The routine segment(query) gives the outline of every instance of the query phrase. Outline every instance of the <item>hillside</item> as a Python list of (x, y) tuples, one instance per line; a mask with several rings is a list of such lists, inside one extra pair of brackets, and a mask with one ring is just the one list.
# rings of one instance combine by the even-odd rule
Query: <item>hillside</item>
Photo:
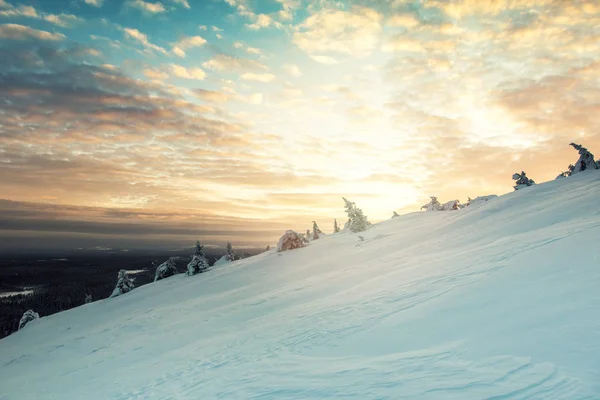
[(589, 171), (564, 179), (533, 186), (460, 211), (409, 214), (371, 226), (360, 243), (356, 234), (337, 234), (312, 243), (309, 247), (278, 255), (274, 250), (194, 277), (178, 276), (142, 287), (117, 298), (99, 301), (32, 322), (26, 328), (0, 341), (0, 400), (57, 399), (320, 399), (329, 398), (384, 399), (589, 399), (600, 397), (600, 171)]

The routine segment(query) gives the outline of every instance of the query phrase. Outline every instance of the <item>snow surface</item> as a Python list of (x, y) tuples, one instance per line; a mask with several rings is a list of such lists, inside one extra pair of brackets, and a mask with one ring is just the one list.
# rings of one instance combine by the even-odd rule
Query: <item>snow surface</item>
[(382, 399), (599, 399), (600, 395), (600, 171), (586, 171), (572, 177), (532, 186), (456, 212), (407, 214), (369, 227), (360, 243), (356, 234), (344, 233), (329, 236), (306, 247), (278, 254), (274, 250), (190, 277), (182, 274), (138, 288), (122, 296), (89, 304), (31, 322), (24, 329), (0, 341), (0, 400), (54, 399), (320, 399), (333, 398)]

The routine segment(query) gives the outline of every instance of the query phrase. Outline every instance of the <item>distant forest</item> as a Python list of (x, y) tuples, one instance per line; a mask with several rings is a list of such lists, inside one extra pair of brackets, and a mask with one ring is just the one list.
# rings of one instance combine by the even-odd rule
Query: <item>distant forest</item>
[[(135, 279), (135, 286), (137, 287), (153, 282), (156, 266), (175, 254), (160, 255), (100, 254), (99, 253), (69, 256), (64, 258), (36, 256), (17, 256), (0, 258), (0, 339), (16, 331), (21, 317), (26, 310), (32, 309), (42, 317), (83, 305), (87, 294), (92, 295), (92, 301), (108, 298), (116, 285), (118, 270), (144, 270), (132, 275)], [(190, 255), (178, 255), (175, 261), (179, 271), (184, 273)], [(19, 292), (24, 289), (33, 289), (32, 294), (1, 297), (4, 292)], [(211, 266), (219, 255), (208, 255)]]

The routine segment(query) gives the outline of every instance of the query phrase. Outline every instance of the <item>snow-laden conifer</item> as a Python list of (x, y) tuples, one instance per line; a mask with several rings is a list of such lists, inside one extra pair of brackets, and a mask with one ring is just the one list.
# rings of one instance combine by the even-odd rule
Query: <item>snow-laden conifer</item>
[(442, 210), (442, 206), (438, 200), (436, 196), (430, 196), (431, 201), (428, 203), (422, 206), (421, 209), (425, 209), (425, 211), (440, 211)]
[(178, 274), (179, 272), (176, 267), (176, 265), (173, 259), (169, 257), (169, 259), (157, 267), (156, 271), (155, 276), (154, 282), (167, 278), (174, 275)]
[(600, 166), (596, 160), (595, 162), (594, 156), (588, 149), (579, 144), (574, 143), (570, 143), (570, 146), (577, 150), (580, 156), (575, 165), (569, 165), (568, 171), (562, 173), (559, 177), (568, 176), (581, 172), (588, 169), (600, 169)]
[(287, 230), (281, 237), (278, 242), (277, 248), (277, 252), (281, 252), (298, 248), (304, 247), (306, 242), (302, 235), (292, 230)]
[(535, 183), (533, 180), (527, 177), (525, 172), (523, 170), (521, 173), (517, 173), (513, 174), (512, 179), (515, 180), (514, 190), (517, 190), (534, 185)]
[(235, 260), (236, 256), (231, 243), (229, 241), (226, 246), (226, 252), (225, 256), (227, 260), (231, 262)]
[(25, 312), (20, 320), (18, 330), (20, 330), (24, 328), (28, 323), (34, 320), (39, 319), (39, 314), (30, 309)]
[(209, 268), (209, 264), (207, 260), (202, 246), (198, 240), (195, 248), (195, 252), (187, 266), (187, 275), (189, 276), (197, 274), (205, 271)]
[(323, 233), (320, 229), (315, 221), (311, 221), (313, 222), (312, 235), (312, 239), (315, 240), (319, 239), (322, 233)]
[(337, 219), (334, 219), (334, 230), (333, 228), (334, 233), (339, 233), (340, 231), (339, 224), (338, 226)]
[(115, 288), (112, 293), (110, 297), (115, 297), (129, 292), (134, 289), (134, 279), (128, 275), (126, 270), (120, 270), (118, 273), (118, 280)]
[(401, 216), (395, 211), (393, 211), (392, 219)]
[(351, 231), (355, 233), (365, 231), (371, 224), (363, 213), (361, 209), (357, 207), (355, 203), (350, 201), (343, 197), (345, 204), (345, 210), (348, 216), (348, 220), (346, 223), (344, 228), (348, 228)]

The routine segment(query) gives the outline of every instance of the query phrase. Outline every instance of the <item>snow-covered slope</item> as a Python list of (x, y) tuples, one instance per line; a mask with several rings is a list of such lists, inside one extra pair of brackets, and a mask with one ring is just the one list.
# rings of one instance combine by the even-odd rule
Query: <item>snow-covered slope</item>
[(408, 214), (370, 227), (361, 243), (354, 234), (331, 235), (304, 248), (277, 255), (274, 250), (197, 276), (180, 275), (142, 287), (122, 296), (94, 303), (34, 321), (24, 329), (0, 341), (0, 400), (52, 399), (313, 399), (336, 398), (377, 399), (600, 399), (600, 172), (590, 171), (569, 178), (537, 185), (459, 211)]

